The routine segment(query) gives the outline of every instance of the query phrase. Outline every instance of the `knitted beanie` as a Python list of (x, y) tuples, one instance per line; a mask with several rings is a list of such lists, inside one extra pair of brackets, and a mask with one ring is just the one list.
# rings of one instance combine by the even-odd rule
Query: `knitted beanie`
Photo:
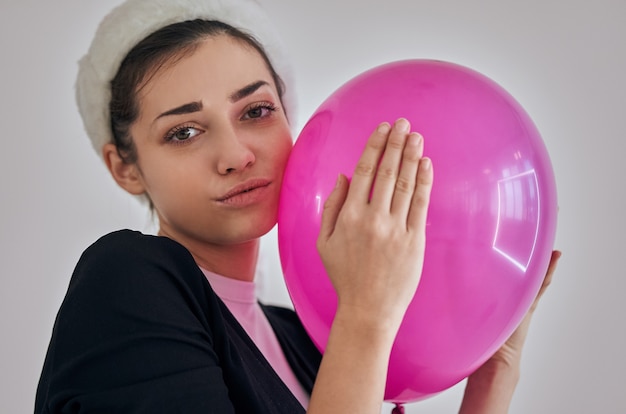
[(263, 47), (274, 69), (284, 82), (285, 88), (282, 102), (291, 124), (295, 125), (296, 106), (292, 71), (281, 42), (271, 22), (259, 4), (254, 0), (127, 0), (110, 12), (99, 25), (87, 54), (80, 60), (76, 86), (76, 97), (79, 111), (87, 133), (97, 154), (102, 158), (102, 149), (105, 144), (113, 142), (109, 106), (111, 99), (110, 83), (117, 73), (122, 62), (130, 50), (151, 33), (171, 24), (189, 20), (200, 19), (220, 21), (254, 37)]

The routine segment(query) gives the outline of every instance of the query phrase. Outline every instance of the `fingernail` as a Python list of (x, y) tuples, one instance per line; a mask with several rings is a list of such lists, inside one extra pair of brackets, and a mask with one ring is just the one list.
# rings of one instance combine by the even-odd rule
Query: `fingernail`
[(390, 123), (384, 122), (380, 124), (377, 129), (378, 132), (384, 134), (388, 134), (391, 128), (389, 124)]
[(421, 162), (421, 166), (424, 170), (428, 170), (431, 168), (432, 164), (430, 159), (428, 158), (422, 158)]
[(342, 174), (339, 174), (337, 177), (335, 188), (336, 189), (340, 187), (341, 182), (342, 178)]
[(404, 118), (400, 118), (396, 121), (395, 126), (395, 127), (398, 131), (403, 132), (408, 132), (410, 128), (410, 125), (408, 121)]
[(418, 133), (414, 132), (410, 134), (408, 140), (408, 145), (415, 147), (416, 147), (420, 144), (422, 140), (422, 136)]

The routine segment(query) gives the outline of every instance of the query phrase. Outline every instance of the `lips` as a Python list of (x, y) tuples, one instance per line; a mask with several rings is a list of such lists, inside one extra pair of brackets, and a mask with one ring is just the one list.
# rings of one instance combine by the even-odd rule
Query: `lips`
[(232, 188), (225, 194), (217, 198), (217, 201), (225, 203), (236, 204), (251, 202), (258, 198), (271, 183), (271, 181), (264, 179), (252, 179), (254, 180), (249, 180)]

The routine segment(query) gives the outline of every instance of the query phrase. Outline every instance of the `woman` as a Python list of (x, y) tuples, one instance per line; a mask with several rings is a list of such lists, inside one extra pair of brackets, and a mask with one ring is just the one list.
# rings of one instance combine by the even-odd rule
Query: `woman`
[[(371, 135), (350, 183), (341, 175), (324, 208), (318, 249), (340, 300), (324, 356), (319, 355), (292, 311), (260, 305), (254, 297), (254, 278), (260, 237), (274, 227), (282, 175), (292, 144), (288, 119), (294, 115), (288, 72), (278, 43), (257, 4), (248, 0), (219, 0), (152, 1), (128, 0), (104, 19), (78, 73), (77, 98), (87, 132), (114, 179), (122, 188), (148, 202), (159, 220), (158, 237), (125, 230), (111, 233), (90, 246), (81, 257), (58, 315), (38, 389), (35, 411), (39, 413), (74, 412), (294, 413), (381, 412), (389, 352), (403, 316), (420, 280), (425, 240), (425, 223), (433, 172), (430, 160), (422, 156), (423, 140), (404, 119), (382, 124)], [(461, 411), (466, 412), (506, 412), (516, 381), (521, 349), (531, 312), (507, 344), (470, 378)], [(559, 253), (555, 253), (545, 283), (547, 287)]]

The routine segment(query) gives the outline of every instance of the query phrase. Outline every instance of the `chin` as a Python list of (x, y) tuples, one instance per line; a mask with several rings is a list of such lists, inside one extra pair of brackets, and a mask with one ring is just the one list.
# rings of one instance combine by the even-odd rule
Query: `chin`
[(250, 226), (241, 229), (241, 231), (238, 236), (233, 237), (232, 242), (234, 244), (243, 243), (255, 240), (260, 238), (268, 233), (273, 229), (276, 224), (276, 219), (262, 222), (257, 222), (253, 226), (254, 221), (250, 220)]
[(264, 224), (266, 225), (259, 226), (258, 230), (259, 234), (257, 237), (260, 237), (265, 235), (271, 231), (277, 223), (276, 219), (275, 219), (270, 222)]

